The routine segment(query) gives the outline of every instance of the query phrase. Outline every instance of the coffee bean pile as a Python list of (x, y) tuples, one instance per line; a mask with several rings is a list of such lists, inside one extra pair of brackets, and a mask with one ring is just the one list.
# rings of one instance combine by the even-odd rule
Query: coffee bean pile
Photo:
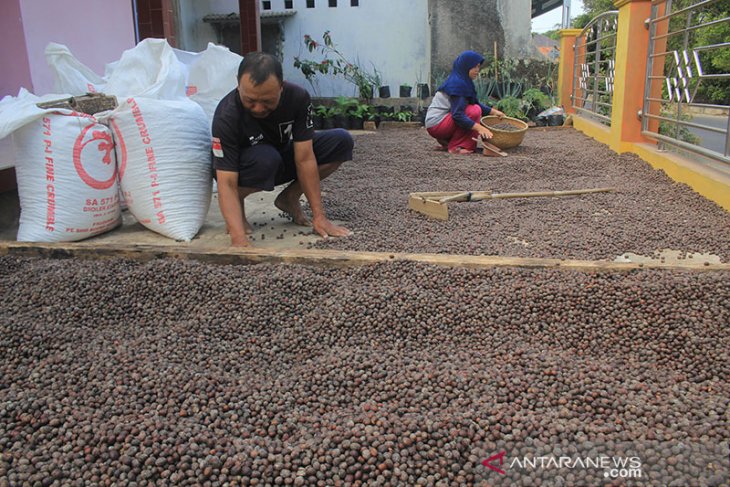
[(512, 132), (514, 132), (522, 130), (521, 128), (506, 122), (502, 122), (497, 124), (488, 126), (489, 129), (495, 129), (503, 131)]
[[(726, 272), (676, 273), (665, 271), (598, 273), (516, 269), (466, 270), (396, 262), (340, 270), (289, 265), (217, 266), (172, 260), (143, 263), (114, 259), (100, 261), (36, 259), (2, 255), (0, 267), (0, 485), (425, 485), (627, 485), (626, 479), (605, 478), (603, 469), (535, 469), (515, 467), (514, 460), (537, 452), (557, 456), (640, 455), (643, 479), (658, 484), (727, 485), (728, 479), (726, 448), (730, 399), (730, 278)], [(481, 463), (505, 451), (504, 463), (487, 462), (505, 470), (504, 476)]]
[[(509, 157), (490, 158), (479, 155), (455, 155), (431, 150), (438, 145), (423, 129), (390, 129), (356, 137), (354, 159), (323, 182), (325, 204), (329, 216), (343, 222), (355, 235), (344, 239), (330, 239), (314, 244), (318, 248), (367, 251), (440, 253), (548, 258), (597, 259), (611, 260), (628, 252), (648, 256), (665, 249), (679, 250), (686, 259), (692, 253), (714, 253), (724, 262), (730, 261), (730, 213), (651, 167), (633, 154), (618, 155), (605, 146), (573, 129), (538, 129), (529, 129), (521, 146), (507, 150)], [(411, 192), (491, 190), (496, 193), (587, 189), (613, 186), (618, 192), (566, 197), (510, 199), (448, 204), (449, 221), (431, 219), (406, 207)]]

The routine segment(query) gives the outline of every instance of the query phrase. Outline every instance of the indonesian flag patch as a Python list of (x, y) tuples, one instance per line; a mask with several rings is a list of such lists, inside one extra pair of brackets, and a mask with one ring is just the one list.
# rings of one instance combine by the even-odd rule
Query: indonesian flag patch
[(220, 139), (216, 137), (212, 137), (212, 148), (214, 156), (221, 158), (225, 156), (224, 155), (221, 144)]

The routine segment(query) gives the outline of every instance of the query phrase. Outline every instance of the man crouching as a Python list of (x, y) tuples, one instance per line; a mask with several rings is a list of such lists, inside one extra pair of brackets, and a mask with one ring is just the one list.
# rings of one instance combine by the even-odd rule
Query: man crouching
[[(289, 215), (297, 225), (311, 225), (316, 233), (323, 237), (350, 235), (350, 230), (334, 224), (326, 217), (321, 200), (320, 181), (336, 171), (343, 162), (351, 160), (354, 143), (350, 134), (344, 129), (313, 131), (311, 95), (303, 88), (283, 80), (282, 67), (279, 61), (269, 54), (255, 52), (246, 55), (238, 69), (238, 86), (221, 100), (215, 112), (212, 126), (214, 165), (218, 185), (219, 205), (230, 235), (232, 246), (245, 247), (251, 245), (248, 236), (253, 230), (245, 217), (244, 199), (249, 195), (262, 190), (272, 191), (276, 185), (292, 182), (275, 199), (276, 207)], [(299, 201), (302, 193), (307, 197), (312, 213), (311, 223), (304, 214)]]

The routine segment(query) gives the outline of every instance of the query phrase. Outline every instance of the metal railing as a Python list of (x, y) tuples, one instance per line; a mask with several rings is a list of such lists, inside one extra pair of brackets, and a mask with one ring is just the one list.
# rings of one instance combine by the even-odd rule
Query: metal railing
[(692, 152), (730, 164), (730, 116), (728, 111), (730, 100), (730, 69), (721, 63), (714, 63), (713, 59), (719, 54), (730, 53), (730, 39), (727, 35), (730, 18), (727, 13), (726, 0), (653, 0), (649, 22), (649, 46), (644, 100), (642, 112), (642, 134), (658, 141), (661, 147), (678, 149)]
[(618, 22), (618, 11), (610, 11), (597, 16), (587, 25), (576, 39), (574, 49), (575, 54), (573, 84), (571, 94), (571, 102), (574, 109), (581, 114), (610, 126), (614, 87), (616, 42)]

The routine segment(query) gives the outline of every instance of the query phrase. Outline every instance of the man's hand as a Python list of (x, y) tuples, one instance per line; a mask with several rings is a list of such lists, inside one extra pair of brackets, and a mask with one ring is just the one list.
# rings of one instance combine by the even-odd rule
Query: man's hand
[(244, 233), (243, 237), (235, 237), (231, 236), (231, 247), (242, 248), (247, 248), (252, 247), (252, 245), (250, 241), (246, 235)]
[(325, 217), (321, 216), (313, 219), (312, 223), (314, 231), (322, 237), (324, 238), (333, 237), (342, 237), (351, 235), (353, 233), (345, 228), (334, 224)]
[(491, 108), (491, 110), (489, 114), (491, 116), (496, 116), (501, 119), (502, 119), (506, 116), (505, 115), (502, 111), (498, 110), (495, 108)]

